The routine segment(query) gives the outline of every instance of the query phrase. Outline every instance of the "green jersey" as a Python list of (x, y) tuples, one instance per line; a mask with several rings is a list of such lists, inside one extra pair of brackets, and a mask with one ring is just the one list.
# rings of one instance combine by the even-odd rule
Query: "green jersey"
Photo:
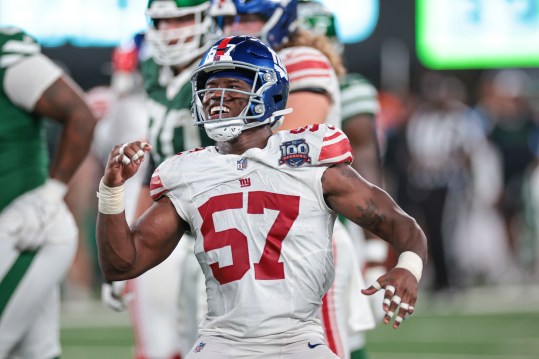
[(151, 152), (156, 166), (168, 158), (180, 152), (194, 148), (212, 145), (213, 141), (207, 136), (204, 129), (194, 125), (191, 112), (192, 89), (190, 80), (193, 69), (197, 66), (198, 61), (178, 75), (174, 77), (169, 68), (160, 66), (150, 58), (142, 63), (141, 68), (144, 81), (144, 85), (149, 101), (148, 108), (150, 117), (149, 126), (149, 142), (153, 147)]
[(359, 74), (351, 73), (341, 78), (340, 83), (341, 97), (342, 117), (343, 123), (357, 115), (362, 114), (367, 114), (375, 116), (379, 110), (379, 105), (377, 97), (377, 92), (374, 86)]
[(18, 29), (12, 28), (0, 28), (0, 141), (2, 148), (0, 152), (0, 210), (6, 207), (9, 203), (22, 194), (43, 184), (48, 176), (48, 155), (43, 120), (21, 106), (14, 103), (24, 94), (35, 93), (33, 86), (38, 84), (34, 80), (26, 81), (31, 74), (20, 77), (20, 71), (13, 70), (30, 59), (40, 54), (40, 46), (29, 36)]

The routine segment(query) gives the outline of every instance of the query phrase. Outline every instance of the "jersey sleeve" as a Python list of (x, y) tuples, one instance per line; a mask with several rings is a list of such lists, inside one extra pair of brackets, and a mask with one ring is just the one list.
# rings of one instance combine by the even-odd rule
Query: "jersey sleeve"
[[(316, 124), (301, 128), (284, 132), (288, 132), (284, 137), (289, 141), (284, 141), (281, 147), (287, 148), (294, 145), (297, 149), (290, 151), (286, 151), (293, 153), (297, 158), (298, 154), (306, 156), (306, 162), (313, 166), (322, 165), (333, 165), (343, 163), (352, 163), (353, 159), (352, 150), (350, 143), (346, 135), (339, 129), (333, 126), (325, 124)], [(308, 147), (301, 147), (305, 143)], [(281, 160), (286, 159), (285, 156)]]
[(327, 57), (321, 51), (308, 47), (292, 47), (280, 50), (279, 55), (288, 73), (290, 84), (290, 92), (299, 91), (308, 91), (325, 92), (332, 97), (335, 90), (334, 83), (336, 80), (336, 76), (331, 64)]
[(348, 74), (342, 78), (340, 85), (341, 95), (342, 118), (344, 122), (360, 114), (366, 114), (374, 116), (378, 113), (380, 108), (377, 96), (378, 94), (376, 88), (367, 80), (358, 74)]
[[(150, 184), (150, 194), (153, 201), (157, 201), (168, 193), (171, 190), (165, 186), (161, 177), (161, 166), (155, 169), (151, 177)], [(166, 171), (164, 171), (162, 176), (166, 178)]]
[(33, 110), (36, 102), (47, 88), (62, 75), (62, 70), (49, 59), (41, 53), (41, 47), (33, 38), (16, 28), (2, 28), (0, 31), (0, 78), (4, 91), (9, 99), (16, 105), (21, 107), (29, 111)]
[(181, 154), (169, 158), (159, 165), (152, 175), (150, 183), (150, 194), (153, 201), (157, 201), (165, 196), (168, 197), (174, 206), (179, 216), (188, 223), (190, 223), (187, 209), (182, 201), (180, 197), (182, 193), (188, 193), (189, 189), (187, 184), (184, 180), (183, 174), (186, 165), (185, 156), (180, 156)]

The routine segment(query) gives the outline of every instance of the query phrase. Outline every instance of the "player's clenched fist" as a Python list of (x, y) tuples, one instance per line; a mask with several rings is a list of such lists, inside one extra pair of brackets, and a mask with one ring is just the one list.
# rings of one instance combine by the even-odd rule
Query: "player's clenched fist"
[(138, 170), (145, 156), (145, 153), (151, 150), (152, 146), (144, 142), (137, 141), (114, 146), (110, 154), (105, 172), (102, 180), (105, 185), (111, 187), (116, 187), (122, 185), (125, 181), (133, 176)]
[(145, 156), (145, 153), (150, 151), (152, 146), (143, 142), (137, 141), (120, 145), (116, 145), (112, 150), (110, 154), (105, 172), (99, 186), (99, 191), (97, 195), (99, 199), (98, 207), (98, 211), (103, 214), (118, 214), (124, 212), (124, 183), (137, 172)]

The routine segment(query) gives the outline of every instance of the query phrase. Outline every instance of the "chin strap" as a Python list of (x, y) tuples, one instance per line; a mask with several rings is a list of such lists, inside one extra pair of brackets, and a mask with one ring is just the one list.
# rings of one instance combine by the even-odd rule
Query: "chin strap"
[[(274, 131), (279, 127), (281, 126), (284, 120), (284, 115), (294, 112), (292, 108), (286, 108), (286, 109), (275, 111), (270, 118), (270, 123), (274, 122), (271, 126), (272, 131)], [(278, 120), (274, 120), (277, 116), (281, 116)]]

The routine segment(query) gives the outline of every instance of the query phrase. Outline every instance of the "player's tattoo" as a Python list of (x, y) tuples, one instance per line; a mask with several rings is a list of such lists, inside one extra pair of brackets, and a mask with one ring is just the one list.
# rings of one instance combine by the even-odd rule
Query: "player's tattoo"
[(358, 213), (356, 219), (356, 223), (369, 230), (375, 232), (377, 231), (380, 225), (384, 220), (384, 216), (378, 213), (378, 207), (373, 202), (369, 201), (366, 206), (356, 205), (356, 209)]
[(347, 165), (343, 166), (340, 166), (340, 172), (344, 177), (353, 178), (357, 178), (357, 174), (354, 171), (353, 172), (351, 167)]

